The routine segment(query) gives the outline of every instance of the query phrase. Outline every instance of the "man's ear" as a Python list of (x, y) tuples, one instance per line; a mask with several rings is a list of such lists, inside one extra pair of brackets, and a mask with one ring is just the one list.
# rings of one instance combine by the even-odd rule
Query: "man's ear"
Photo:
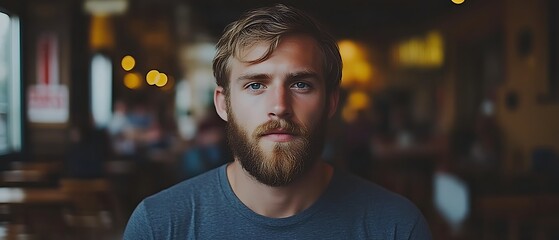
[(328, 118), (331, 118), (336, 112), (338, 104), (339, 98), (339, 89), (335, 89), (330, 93), (329, 99), (328, 104), (329, 102), (328, 111)]
[(224, 88), (220, 86), (217, 86), (214, 91), (214, 103), (216, 110), (217, 114), (225, 121), (229, 120), (228, 119), (227, 112), (227, 108), (225, 92)]

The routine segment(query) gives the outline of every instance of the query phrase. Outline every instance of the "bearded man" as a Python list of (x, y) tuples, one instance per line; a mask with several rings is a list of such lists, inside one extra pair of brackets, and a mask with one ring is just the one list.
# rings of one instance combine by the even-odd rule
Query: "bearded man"
[(418, 209), (407, 200), (372, 183), (339, 171), (320, 159), (328, 120), (333, 116), (337, 109), (342, 63), (336, 41), (308, 15), (297, 9), (282, 5), (251, 10), (227, 27), (217, 45), (217, 52), (213, 62), (213, 68), (217, 83), (214, 93), (215, 108), (219, 116), (227, 122), (227, 140), (235, 161), (183, 182), (143, 200), (133, 213), (125, 230), (124, 239), (357, 239), (431, 239), (427, 223)]

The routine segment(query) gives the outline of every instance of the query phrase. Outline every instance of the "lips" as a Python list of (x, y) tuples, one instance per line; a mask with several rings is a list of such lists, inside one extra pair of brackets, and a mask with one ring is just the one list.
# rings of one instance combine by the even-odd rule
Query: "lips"
[(261, 136), (272, 135), (278, 134), (279, 135), (285, 134), (288, 135), (293, 135), (294, 137), (295, 133), (288, 131), (280, 129), (275, 129), (273, 130), (267, 131), (261, 134)]
[(290, 141), (296, 136), (294, 133), (283, 130), (279, 130), (278, 129), (274, 130), (268, 131), (261, 135), (261, 137), (275, 142), (283, 142)]

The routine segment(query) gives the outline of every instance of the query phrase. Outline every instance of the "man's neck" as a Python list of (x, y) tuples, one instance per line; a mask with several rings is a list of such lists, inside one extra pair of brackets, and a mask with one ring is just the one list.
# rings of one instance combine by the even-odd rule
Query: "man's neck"
[(292, 216), (310, 207), (322, 194), (328, 185), (333, 174), (333, 168), (319, 159), (307, 173), (289, 185), (280, 187), (272, 187), (261, 183), (254, 179), (247, 171), (245, 171), (237, 160), (227, 166), (227, 177), (232, 188), (237, 197), (249, 208), (256, 213), (265, 216), (273, 218), (282, 218)]

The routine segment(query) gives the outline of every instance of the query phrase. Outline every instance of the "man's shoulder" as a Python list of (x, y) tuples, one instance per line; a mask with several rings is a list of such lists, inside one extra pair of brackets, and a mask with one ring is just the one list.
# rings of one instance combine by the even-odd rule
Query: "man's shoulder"
[(421, 213), (413, 203), (406, 198), (379, 185), (371, 181), (363, 179), (359, 177), (347, 174), (343, 177), (337, 191), (343, 191), (337, 194), (345, 195), (347, 201), (353, 202), (353, 204), (360, 206), (366, 206), (369, 212), (373, 213), (377, 216), (392, 216), (409, 217), (421, 215)]
[(193, 224), (193, 217), (197, 210), (208, 208), (208, 206), (216, 206), (219, 201), (224, 198), (219, 196), (222, 192), (220, 191), (222, 178), (220, 176), (221, 168), (216, 168), (193, 178), (181, 182), (146, 198), (139, 204), (130, 218), (129, 222), (126, 229), (124, 239), (145, 239), (146, 236), (153, 235), (155, 239), (185, 239), (187, 234), (186, 229)]
[(366, 220), (371, 236), (391, 236), (422, 236), (416, 239), (430, 239), (429, 235), (429, 230), (422, 213), (413, 203), (406, 198), (394, 192), (390, 191), (371, 181), (350, 175), (340, 177), (335, 195), (339, 197), (338, 207), (341, 205), (345, 206), (341, 214), (353, 218), (357, 215), (363, 216)]

